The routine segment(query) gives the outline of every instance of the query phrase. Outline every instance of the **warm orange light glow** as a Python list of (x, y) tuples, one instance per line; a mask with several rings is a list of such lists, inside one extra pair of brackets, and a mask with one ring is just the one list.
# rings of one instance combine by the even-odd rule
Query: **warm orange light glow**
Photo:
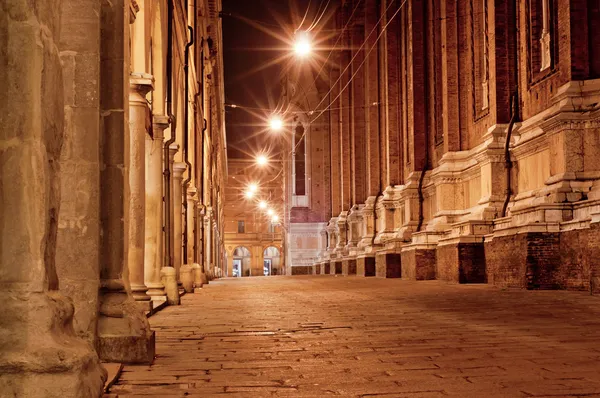
[(254, 192), (249, 190), (250, 191), (246, 191), (244, 195), (245, 195), (246, 198), (250, 199), (254, 196)]
[(260, 201), (258, 206), (259, 206), (260, 209), (266, 209), (267, 207), (267, 202), (263, 201)]
[(274, 215), (274, 211), (273, 209), (269, 209), (268, 208), (267, 213), (269, 216), (273, 216)]
[(279, 217), (277, 215), (273, 215), (272, 219), (272, 223), (277, 223), (279, 221)]
[(267, 164), (268, 162), (268, 160), (266, 156), (264, 155), (259, 155), (256, 159), (256, 161), (259, 166), (263, 166)]
[(258, 185), (256, 183), (252, 183), (248, 185), (248, 188), (249, 192), (255, 193), (258, 189)]
[(280, 131), (283, 127), (283, 123), (282, 119), (276, 116), (275, 116), (271, 118), (270, 122), (270, 126), (273, 131)]
[(312, 49), (312, 46), (310, 41), (306, 33), (302, 33), (297, 36), (296, 41), (294, 45), (294, 50), (297, 55), (301, 57), (304, 57), (311, 53)]

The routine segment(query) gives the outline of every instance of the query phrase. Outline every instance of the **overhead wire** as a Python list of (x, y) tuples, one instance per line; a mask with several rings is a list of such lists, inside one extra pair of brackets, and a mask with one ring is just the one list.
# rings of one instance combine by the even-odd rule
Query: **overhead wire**
[(308, 5), (303, 18), (300, 24), (296, 29), (295, 32), (301, 29), (308, 15), (308, 13), (310, 9), (310, 7), (312, 0), (309, 0)]
[(351, 21), (362, 1), (363, 0), (358, 0), (351, 14), (337, 39), (328, 55), (322, 65), (313, 82), (311, 85), (311, 88), (316, 83), (320, 75), (331, 56), (335, 50), (339, 41), (343, 36), (344, 33)]
[[(322, 11), (320, 16), (318, 16), (315, 20), (306, 30), (308, 32), (312, 31), (319, 23), (325, 14), (327, 10), (328, 5), (329, 7), (330, 0), (328, 0), (325, 6)], [(318, 15), (319, 11), (318, 10), (316, 15)]]
[[(401, 10), (408, 0), (404, 0), (394, 14), (391, 16), (389, 20), (381, 30), (374, 43), (365, 55), (363, 60), (354, 73), (350, 78), (344, 87), (341, 89), (339, 94), (332, 100), (328, 106), (324, 109), (310, 122), (311, 124), (319, 118), (324, 112), (328, 110), (331, 106), (342, 94), (352, 81), (367, 60), (369, 54), (370, 54), (377, 44), (382, 35), (386, 32), (386, 29), (393, 20)], [(348, 64), (351, 65), (352, 61)], [(365, 40), (365, 43), (368, 38)], [(328, 93), (327, 92), (326, 97)]]
[[(342, 78), (344, 74), (352, 64), (354, 60), (359, 54), (365, 45), (370, 37), (377, 28), (383, 19), (383, 18), (394, 2), (390, 2), (386, 9), (363, 42), (347, 65), (341, 73), (340, 71), (340, 75), (333, 85), (332, 83), (330, 90), (326, 93), (318, 104), (315, 108), (318, 108), (324, 101), (331, 92), (335, 86)], [(402, 8), (406, 1), (405, 1), (399, 6), (398, 12)]]

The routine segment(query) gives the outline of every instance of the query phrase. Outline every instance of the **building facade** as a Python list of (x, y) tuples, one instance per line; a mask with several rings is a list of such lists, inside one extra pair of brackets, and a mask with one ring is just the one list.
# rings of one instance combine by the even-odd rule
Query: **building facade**
[[(593, 289), (598, 283), (598, 245), (600, 213), (600, 126), (600, 9), (597, 1), (579, 0), (506, 1), (438, 0), (343, 0), (333, 23), (343, 34), (321, 79), (329, 88), (329, 123), (331, 211), (327, 229), (327, 250), (313, 267), (313, 273), (337, 273), (425, 280), (436, 279), (464, 283), (480, 283), (536, 289)], [(312, 179), (311, 185), (327, 184), (327, 179)]]
[[(281, 220), (283, 207), (282, 171), (280, 160), (271, 159), (267, 165), (260, 166), (253, 160), (237, 158), (230, 158), (228, 165), (228, 179), (225, 200), (225, 216), (224, 235), (227, 263), (227, 276), (236, 277), (282, 275), (286, 273), (285, 261), (286, 255), (284, 250), (283, 231)], [(251, 198), (244, 196), (251, 184), (256, 184), (257, 190)], [(273, 216), (279, 217), (277, 221), (273, 222)], [(258, 204), (264, 202), (264, 209)], [(269, 209), (273, 211), (270, 216)]]
[(101, 397), (106, 373), (99, 362), (148, 363), (154, 359), (154, 337), (144, 313), (159, 303), (179, 304), (180, 286), (189, 291), (221, 273), (225, 266), (223, 239), (223, 186), (226, 180), (226, 146), (223, 109), (222, 48), (219, 0), (80, 0), (3, 2), (0, 24), (0, 78), (6, 93), (0, 101), (2, 123), (0, 129), (0, 283), (4, 306), (0, 348), (0, 396)]

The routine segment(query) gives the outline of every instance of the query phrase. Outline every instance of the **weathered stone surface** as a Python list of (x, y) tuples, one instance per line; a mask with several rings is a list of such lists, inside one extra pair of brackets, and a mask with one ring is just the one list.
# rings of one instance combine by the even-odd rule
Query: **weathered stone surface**
[[(76, 336), (73, 326), (74, 307), (71, 301), (59, 292), (59, 282), (56, 271), (57, 261), (57, 236), (61, 197), (61, 177), (60, 158), (65, 126), (63, 80), (58, 46), (61, 16), (61, 1), (57, 0), (39, 1), (4, 1), (0, 3), (0, 79), (4, 93), (0, 101), (0, 276), (2, 311), (0, 318), (0, 396), (15, 397), (63, 397), (100, 396), (106, 375), (90, 342)], [(85, 335), (93, 321), (83, 316), (77, 330)]]
[[(119, 381), (111, 390), (112, 394), (132, 396), (157, 395), (217, 396), (258, 397), (270, 396), (315, 397), (334, 395), (349, 397), (389, 396), (394, 397), (503, 397), (596, 395), (600, 393), (597, 341), (600, 336), (600, 311), (595, 298), (581, 292), (559, 292), (500, 290), (491, 286), (468, 287), (436, 281), (417, 282), (394, 279), (349, 277), (347, 278), (297, 277), (266, 277), (217, 280), (200, 295), (185, 295), (182, 306), (167, 308), (149, 319), (157, 333), (157, 358), (152, 366), (125, 366)], [(240, 297), (244, 297), (245, 314), (240, 317)]]
[[(129, 109), (128, 99), (129, 95), (129, 57), (128, 48), (125, 44), (129, 39), (129, 2), (125, 0), (118, 0), (110, 2), (103, 2), (101, 8), (101, 72), (100, 79), (106, 89), (101, 91), (100, 101), (101, 117), (101, 165), (100, 182), (101, 224), (100, 256), (101, 260), (101, 277), (97, 348), (100, 358), (112, 362), (148, 362), (150, 355), (153, 351), (149, 345), (153, 340), (147, 319), (132, 297), (128, 277), (128, 236), (130, 223), (128, 169), (129, 123), (128, 119)], [(134, 344), (128, 351), (124, 349), (129, 344)], [(143, 265), (143, 250), (140, 258)], [(143, 161), (140, 167), (144, 167)]]
[(161, 271), (161, 276), (167, 298), (167, 302), (171, 305), (180, 305), (179, 288), (177, 283), (176, 274), (176, 270), (172, 267), (163, 267)]
[(180, 269), (180, 271), (182, 286), (186, 292), (191, 293), (194, 291), (194, 278), (192, 266), (188, 264), (184, 264)]

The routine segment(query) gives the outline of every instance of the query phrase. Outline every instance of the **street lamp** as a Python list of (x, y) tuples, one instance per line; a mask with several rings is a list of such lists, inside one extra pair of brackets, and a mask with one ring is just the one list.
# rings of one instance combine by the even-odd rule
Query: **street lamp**
[(270, 126), (272, 130), (277, 132), (283, 129), (283, 122), (281, 118), (278, 116), (273, 116), (270, 120)]
[(254, 193), (258, 190), (258, 185), (256, 183), (252, 183), (248, 185), (248, 191)]
[(272, 220), (271, 220), (273, 224), (274, 224), (278, 223), (279, 219), (279, 216), (275, 215), (273, 215)]
[(266, 209), (267, 207), (267, 203), (263, 200), (264, 201), (260, 201), (258, 206), (259, 206), (260, 209)]
[(294, 50), (296, 54), (300, 57), (304, 57), (308, 55), (312, 50), (312, 46), (309, 38), (307, 32), (303, 32), (296, 35), (296, 40), (294, 46)]
[(263, 166), (267, 164), (268, 162), (268, 160), (266, 156), (264, 155), (259, 155), (256, 159), (256, 161), (259, 166)]
[(250, 191), (246, 191), (245, 194), (244, 194), (247, 199), (251, 199), (254, 195), (254, 192)]
[(274, 216), (274, 210), (272, 209), (268, 209), (267, 212), (268, 215), (270, 216)]

